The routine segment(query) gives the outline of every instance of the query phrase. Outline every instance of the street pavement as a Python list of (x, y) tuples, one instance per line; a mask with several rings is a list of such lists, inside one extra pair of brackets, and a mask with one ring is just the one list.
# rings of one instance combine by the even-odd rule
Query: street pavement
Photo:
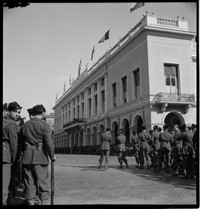
[[(107, 205), (111, 204), (146, 205), (190, 205), (196, 205), (197, 203), (196, 177), (193, 179), (184, 179), (183, 176), (176, 177), (172, 176), (172, 168), (169, 174), (167, 174), (163, 171), (157, 175), (152, 169), (148, 170), (145, 166), (145, 170), (136, 168), (135, 157), (127, 157), (130, 168), (125, 168), (125, 164), (122, 170), (119, 167), (118, 161), (116, 156), (110, 156), (108, 169), (106, 171), (104, 166), (102, 170), (97, 169), (99, 157), (98, 155), (80, 155), (58, 154), (56, 156), (56, 161), (54, 166), (55, 170), (55, 184), (54, 205)], [(16, 197), (11, 199), (11, 205), (18, 205), (23, 201), (22, 190), (20, 187), (17, 192)], [(49, 173), (50, 171), (50, 165), (49, 167)]]

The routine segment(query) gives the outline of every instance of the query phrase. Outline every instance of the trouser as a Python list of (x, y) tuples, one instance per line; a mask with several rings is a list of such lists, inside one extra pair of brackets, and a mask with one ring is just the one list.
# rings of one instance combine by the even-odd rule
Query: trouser
[(179, 172), (181, 161), (182, 160), (181, 157), (181, 152), (177, 149), (176, 148), (173, 152), (173, 167), (176, 174), (179, 174)]
[(145, 162), (146, 159), (146, 163), (149, 167), (150, 165), (150, 155), (149, 157), (150, 150), (148, 149), (141, 149), (140, 152), (140, 165), (143, 166)]
[(100, 150), (100, 156), (99, 163), (101, 163), (102, 165), (104, 158), (104, 154), (105, 156), (105, 163), (107, 164), (109, 162), (108, 157), (109, 159), (110, 150)]
[(169, 171), (169, 167), (170, 161), (171, 150), (166, 149), (168, 148), (163, 147), (160, 151), (159, 158), (159, 171), (161, 171), (163, 161), (165, 164), (165, 171), (169, 172), (167, 171)]
[(135, 159), (137, 164), (139, 165), (140, 163), (139, 154), (139, 150), (136, 150), (135, 153)]
[(3, 182), (3, 205), (7, 205), (8, 195), (9, 187), (11, 176), (11, 164), (9, 163), (3, 163), (3, 180), (2, 178)]
[(124, 161), (125, 164), (127, 164), (126, 153), (127, 152), (121, 151), (120, 151), (118, 155), (118, 160), (121, 165)]
[(153, 166), (155, 171), (158, 171), (159, 167), (158, 168), (159, 164), (159, 151), (154, 151), (153, 154)]
[(195, 166), (195, 158), (189, 155), (183, 155), (183, 168), (185, 169), (186, 175), (187, 176), (194, 176)]
[(24, 187), (25, 185), (24, 195), (26, 200), (30, 200), (35, 198), (38, 192), (39, 199), (42, 200), (40, 201), (46, 200), (50, 197), (50, 193), (48, 183), (49, 178), (48, 171), (48, 165), (25, 165), (24, 163), (23, 167), (24, 175)]

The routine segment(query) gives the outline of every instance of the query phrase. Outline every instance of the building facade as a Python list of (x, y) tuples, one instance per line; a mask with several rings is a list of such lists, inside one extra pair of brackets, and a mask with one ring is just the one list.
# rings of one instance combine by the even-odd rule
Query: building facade
[(162, 126), (165, 124), (172, 126), (177, 123), (190, 125), (196, 122), (196, 50), (195, 33), (189, 31), (188, 22), (183, 18), (177, 18), (177, 20), (172, 20), (156, 17), (155, 14), (146, 14), (138, 24), (133, 28), (113, 47), (100, 58), (90, 69), (86, 70), (73, 82), (71, 86), (56, 102), (54, 108), (55, 123), (54, 132), (54, 141), (55, 147), (68, 147), (94, 145), (98, 145), (100, 140), (100, 135), (108, 126), (112, 131), (112, 143), (116, 144), (116, 133), (119, 129), (123, 130), (127, 138), (126, 143), (129, 144), (132, 136), (132, 130), (136, 131), (143, 125), (147, 126), (147, 130), (151, 130), (154, 125)]

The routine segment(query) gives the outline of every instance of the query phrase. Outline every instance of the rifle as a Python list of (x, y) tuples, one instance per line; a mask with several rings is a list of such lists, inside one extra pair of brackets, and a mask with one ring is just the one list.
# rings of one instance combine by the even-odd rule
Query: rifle
[(54, 185), (55, 181), (54, 176), (54, 166), (55, 158), (51, 160), (51, 205), (54, 205), (54, 189), (55, 191)]

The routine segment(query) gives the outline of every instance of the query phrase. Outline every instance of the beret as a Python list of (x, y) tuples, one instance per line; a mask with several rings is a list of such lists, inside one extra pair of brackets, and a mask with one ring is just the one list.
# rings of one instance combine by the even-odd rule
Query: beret
[(33, 113), (36, 114), (43, 114), (41, 113), (46, 112), (46, 110), (42, 104), (40, 105), (35, 105), (32, 109)]
[(8, 104), (8, 111), (15, 111), (19, 109), (22, 109), (22, 107), (15, 101), (16, 102), (12, 102)]

